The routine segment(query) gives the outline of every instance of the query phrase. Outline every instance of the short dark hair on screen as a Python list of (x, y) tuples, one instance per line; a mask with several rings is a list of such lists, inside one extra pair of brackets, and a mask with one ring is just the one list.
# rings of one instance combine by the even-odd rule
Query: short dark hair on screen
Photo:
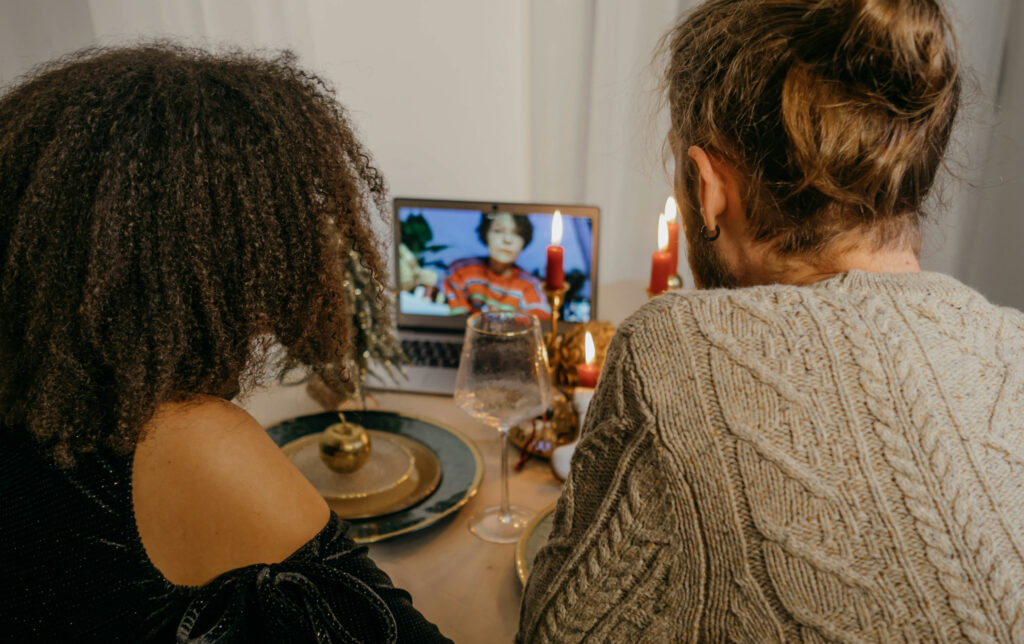
[(477, 229), (478, 236), (483, 244), (487, 247), (487, 235), (494, 220), (501, 215), (511, 215), (513, 219), (517, 234), (524, 240), (523, 247), (527, 246), (531, 242), (533, 234), (533, 227), (527, 215), (513, 214), (506, 212), (497, 212), (495, 213), (484, 213), (481, 218), (481, 221)]

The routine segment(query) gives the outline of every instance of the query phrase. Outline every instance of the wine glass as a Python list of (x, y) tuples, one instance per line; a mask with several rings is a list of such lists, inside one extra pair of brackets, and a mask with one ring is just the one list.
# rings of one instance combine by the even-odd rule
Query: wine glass
[(485, 541), (504, 543), (515, 542), (522, 533), (530, 517), (529, 511), (509, 504), (508, 483), (508, 431), (517, 424), (535, 417), (547, 410), (552, 398), (551, 383), (546, 350), (541, 337), (540, 324), (536, 318), (525, 313), (502, 311), (483, 311), (469, 317), (455, 387), (455, 402), (463, 411), (497, 429), (501, 434), (501, 504), (481, 510), (471, 518), (470, 530)]

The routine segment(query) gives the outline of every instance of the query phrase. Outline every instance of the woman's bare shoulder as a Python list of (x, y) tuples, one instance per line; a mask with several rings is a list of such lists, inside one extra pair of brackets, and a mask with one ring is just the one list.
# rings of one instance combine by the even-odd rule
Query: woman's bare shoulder
[(207, 397), (163, 405), (147, 426), (135, 452), (133, 475), (133, 502), (140, 538), (151, 561), (173, 584), (200, 585), (227, 571), (247, 565), (282, 561), (317, 534), (326, 523), (329, 511), (323, 499), (277, 447), (255, 419), (239, 407), (221, 399)]

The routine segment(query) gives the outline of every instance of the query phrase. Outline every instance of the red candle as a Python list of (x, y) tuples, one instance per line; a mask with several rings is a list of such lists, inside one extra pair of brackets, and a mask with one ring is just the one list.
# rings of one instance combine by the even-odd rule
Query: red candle
[(592, 388), (596, 387), (600, 369), (595, 361), (596, 353), (595, 347), (591, 333), (587, 331), (585, 337), (585, 363), (578, 365), (579, 386)]
[(561, 245), (562, 235), (562, 221), (560, 212), (556, 211), (552, 222), (551, 243), (547, 248), (547, 260), (545, 278), (546, 288), (553, 290), (561, 289), (564, 284), (564, 267), (563, 263), (564, 255), (564, 250)]
[(596, 387), (599, 373), (599, 367), (595, 364), (578, 364), (579, 386), (592, 388)]
[(668, 278), (671, 273), (671, 255), (667, 249), (668, 237), (668, 227), (663, 213), (659, 218), (659, 227), (658, 231), (659, 249), (652, 254), (652, 261), (651, 276), (649, 286), (649, 294), (653, 296), (668, 290)]
[(677, 214), (678, 210), (676, 202), (672, 196), (669, 196), (666, 201), (665, 210), (665, 215), (667, 223), (668, 239), (668, 249), (671, 258), (670, 263), (671, 274), (678, 274), (678, 256), (680, 225)]

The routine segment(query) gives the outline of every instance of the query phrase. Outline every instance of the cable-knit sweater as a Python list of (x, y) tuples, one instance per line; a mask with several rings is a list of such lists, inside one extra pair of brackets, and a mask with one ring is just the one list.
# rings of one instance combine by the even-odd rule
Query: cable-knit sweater
[(649, 302), (623, 325), (613, 342), (554, 520), (552, 536), (537, 556), (524, 596), (519, 639), (526, 642), (859, 642), (863, 641), (1024, 642), (1024, 314), (995, 306), (954, 279), (936, 274), (875, 274), (854, 271), (808, 287), (778, 286), (667, 294)]

